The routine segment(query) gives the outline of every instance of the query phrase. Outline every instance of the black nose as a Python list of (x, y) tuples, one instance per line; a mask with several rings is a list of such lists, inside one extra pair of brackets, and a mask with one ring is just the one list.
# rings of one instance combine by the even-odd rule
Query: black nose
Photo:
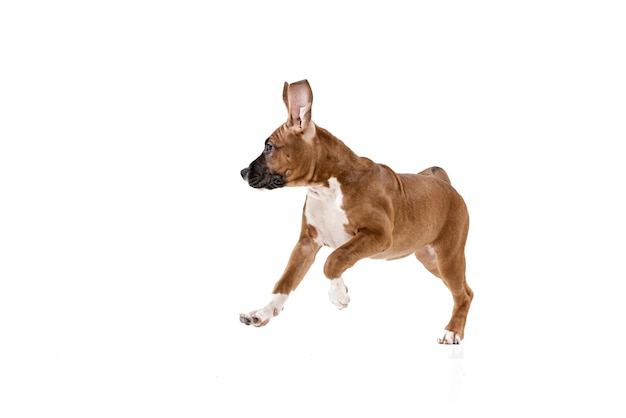
[(243, 168), (240, 173), (243, 179), (246, 180), (247, 180), (248, 174), (250, 170), (249, 168)]

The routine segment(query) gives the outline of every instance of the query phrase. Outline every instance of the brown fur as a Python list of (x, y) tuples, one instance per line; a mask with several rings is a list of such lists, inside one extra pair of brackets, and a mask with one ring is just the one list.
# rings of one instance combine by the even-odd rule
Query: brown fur
[[(349, 222), (343, 226), (351, 238), (332, 252), (324, 264), (324, 274), (330, 279), (338, 278), (362, 258), (395, 259), (413, 254), (430, 272), (443, 281), (452, 294), (454, 305), (451, 319), (445, 329), (463, 339), (467, 314), (474, 294), (466, 282), (464, 249), (469, 227), (469, 215), (463, 199), (452, 186), (446, 172), (438, 167), (432, 167), (415, 174), (398, 174), (388, 167), (357, 155), (328, 131), (313, 124), (311, 120), (312, 93), (307, 80), (291, 84), (285, 83), (283, 98), (288, 110), (288, 120), (271, 134), (267, 141), (274, 147), (272, 151), (260, 157), (241, 173), (245, 179), (256, 163), (263, 164), (268, 176), (281, 177), (284, 186), (328, 186), (330, 177), (336, 178), (341, 186), (343, 201), (342, 207)], [(316, 241), (317, 229), (309, 224), (303, 212), (301, 233), (284, 272), (276, 284), (273, 293), (287, 295), (297, 287), (313, 262), (320, 246)], [(255, 317), (251, 314), (242, 318), (242, 322)]]

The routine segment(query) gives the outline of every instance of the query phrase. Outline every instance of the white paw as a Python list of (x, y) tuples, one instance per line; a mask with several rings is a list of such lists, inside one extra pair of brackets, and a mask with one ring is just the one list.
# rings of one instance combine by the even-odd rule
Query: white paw
[(270, 320), (281, 312), (287, 299), (287, 295), (279, 294), (273, 294), (270, 303), (260, 310), (254, 311), (247, 314), (240, 314), (240, 321), (246, 325), (252, 325), (259, 327), (266, 325)]
[(338, 278), (330, 280), (330, 288), (328, 292), (331, 303), (335, 305), (340, 310), (346, 307), (350, 301), (350, 298), (348, 294), (348, 289), (344, 283), (342, 278)]
[(253, 311), (247, 314), (240, 314), (240, 321), (246, 325), (252, 325), (258, 327), (265, 326), (273, 316), (275, 316), (279, 313), (274, 309), (270, 310), (266, 307), (261, 310)]
[(443, 337), (439, 338), (438, 339), (438, 343), (441, 344), (459, 344), (461, 343), (461, 339), (459, 335), (453, 332), (445, 330), (444, 333)]

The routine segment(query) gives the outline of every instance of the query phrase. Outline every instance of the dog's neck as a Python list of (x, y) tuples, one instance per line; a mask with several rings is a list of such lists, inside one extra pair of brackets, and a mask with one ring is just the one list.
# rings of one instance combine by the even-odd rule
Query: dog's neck
[(316, 161), (315, 173), (313, 175), (312, 182), (318, 185), (329, 187), (328, 181), (331, 177), (340, 178), (348, 178), (353, 177), (361, 170), (367, 170), (371, 161), (368, 159), (360, 157), (356, 154), (340, 140), (324, 128), (316, 126), (316, 131), (315, 140), (320, 142), (318, 147), (317, 145), (318, 154)]

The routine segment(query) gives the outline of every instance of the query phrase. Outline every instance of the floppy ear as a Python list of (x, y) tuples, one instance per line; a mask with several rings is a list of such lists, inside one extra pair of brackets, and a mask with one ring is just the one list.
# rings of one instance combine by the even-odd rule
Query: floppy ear
[(288, 116), (287, 125), (290, 126), (295, 126), (303, 131), (311, 120), (311, 112), (313, 96), (311, 88), (307, 80), (303, 80), (290, 84), (284, 82), (283, 99), (288, 111)]

